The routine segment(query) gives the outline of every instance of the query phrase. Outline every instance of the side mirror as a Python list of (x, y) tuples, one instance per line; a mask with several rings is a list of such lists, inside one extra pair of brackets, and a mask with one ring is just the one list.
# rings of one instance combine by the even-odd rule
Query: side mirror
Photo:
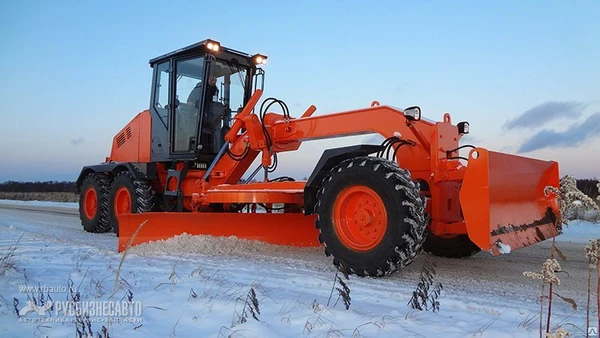
[(465, 121), (457, 124), (457, 126), (459, 134), (468, 134), (469, 132), (469, 123)]
[(411, 106), (413, 107), (409, 107), (404, 110), (403, 113), (406, 118), (411, 121), (419, 121), (421, 118), (421, 111), (420, 107), (416, 106)]

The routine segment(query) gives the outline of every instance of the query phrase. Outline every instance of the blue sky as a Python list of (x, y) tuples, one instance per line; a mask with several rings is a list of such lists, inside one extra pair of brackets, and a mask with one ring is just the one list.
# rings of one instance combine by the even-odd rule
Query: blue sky
[[(3, 1), (0, 25), (1, 58), (0, 117), (0, 180), (74, 180), (83, 165), (99, 163), (109, 155), (112, 138), (134, 115), (148, 107), (151, 72), (147, 60), (209, 37), (226, 46), (251, 53), (260, 52), (268, 55), (266, 94), (288, 101), (293, 116), (299, 116), (309, 104), (315, 104), (319, 115), (364, 107), (374, 100), (400, 107), (420, 104), (426, 117), (438, 120), (448, 111), (455, 121), (468, 120), (471, 124), (470, 142), (489, 149), (560, 162), (561, 174), (600, 178), (600, 81), (600, 1), (547, 1), (543, 2), (491, 1), (387, 1), (373, 2), (343, 1), (257, 1), (174, 1), (170, 2), (142, 1), (115, 2), (111, 1)], [(366, 136), (305, 143), (299, 152), (281, 155), (279, 173), (303, 176), (309, 173), (324, 148), (361, 142)]]

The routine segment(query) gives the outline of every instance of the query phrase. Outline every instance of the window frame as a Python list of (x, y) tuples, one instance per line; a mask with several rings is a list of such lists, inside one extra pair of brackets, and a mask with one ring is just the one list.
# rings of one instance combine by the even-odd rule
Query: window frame
[[(153, 97), (151, 105), (157, 116), (168, 131), (170, 123), (169, 123), (171, 112), (170, 113), (171, 97), (171, 75), (172, 71), (171, 60), (167, 60), (160, 63), (155, 67), (156, 70), (154, 76), (154, 89), (152, 97)], [(167, 83), (167, 105), (162, 107), (167, 110), (167, 114), (164, 118), (160, 115), (156, 105), (159, 100), (160, 96), (160, 89), (159, 82), (162, 70), (160, 68), (163, 64), (167, 64), (167, 69), (166, 73), (168, 74)]]
[[(177, 91), (177, 62), (184, 62), (188, 60), (198, 59), (202, 60), (203, 66), (201, 81), (205, 83), (207, 76), (206, 54), (197, 54), (195, 55), (191, 55), (170, 59), (171, 64), (170, 73), (170, 81), (171, 85), (170, 90), (170, 101), (169, 118), (169, 123), (173, 127), (169, 129), (170, 148), (169, 150), (171, 155), (178, 155), (195, 154), (198, 149), (191, 149), (188, 151), (175, 151), (175, 143), (176, 109), (179, 108), (175, 106)], [(196, 139), (195, 147), (197, 148), (200, 139), (201, 125), (203, 118), (203, 112), (199, 110), (198, 118), (195, 125), (195, 131), (194, 136)], [(201, 92), (200, 101), (200, 107), (203, 104), (205, 95), (205, 88), (203, 88)]]

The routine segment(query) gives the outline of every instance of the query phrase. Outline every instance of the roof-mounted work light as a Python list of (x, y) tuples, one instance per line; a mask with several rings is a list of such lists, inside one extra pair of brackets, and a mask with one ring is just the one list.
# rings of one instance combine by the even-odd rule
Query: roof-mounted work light
[(267, 62), (267, 56), (260, 54), (255, 54), (252, 58), (253, 62), (257, 65), (265, 65)]
[(219, 42), (212, 40), (206, 40), (205, 45), (207, 49), (213, 52), (217, 52), (220, 51), (221, 47)]

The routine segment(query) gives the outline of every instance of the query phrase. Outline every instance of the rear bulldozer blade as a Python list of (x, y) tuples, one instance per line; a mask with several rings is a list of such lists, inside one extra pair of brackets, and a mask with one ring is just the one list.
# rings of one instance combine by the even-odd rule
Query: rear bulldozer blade
[(119, 252), (123, 251), (128, 245), (133, 246), (147, 242), (168, 239), (175, 236), (184, 234), (193, 235), (229, 236), (251, 240), (257, 240), (278, 245), (286, 245), (302, 247), (319, 246), (318, 231), (314, 226), (315, 216), (306, 216), (301, 213), (283, 213), (279, 214), (255, 213), (228, 213), (152, 212), (137, 214), (123, 214), (117, 216), (119, 227)]
[(460, 200), (469, 238), (483, 250), (491, 250), (493, 256), (530, 245), (558, 235), (557, 221), (560, 217), (557, 199), (554, 195), (545, 196), (544, 192), (545, 186), (559, 187), (558, 163), (551, 161), (544, 161), (475, 148), (469, 153), (469, 160), (460, 193)]

